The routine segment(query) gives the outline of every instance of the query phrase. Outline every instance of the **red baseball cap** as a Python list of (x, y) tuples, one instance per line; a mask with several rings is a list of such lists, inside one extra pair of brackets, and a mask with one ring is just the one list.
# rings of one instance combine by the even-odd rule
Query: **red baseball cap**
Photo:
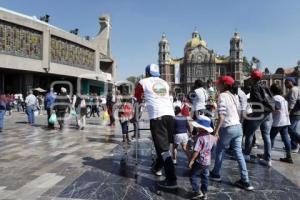
[(217, 79), (215, 83), (218, 84), (225, 84), (231, 86), (233, 85), (235, 81), (234, 80), (231, 76), (223, 76), (219, 77), (218, 81)]
[(251, 76), (252, 78), (261, 79), (263, 78), (263, 72), (259, 71), (261, 70), (256, 69), (251, 72)]

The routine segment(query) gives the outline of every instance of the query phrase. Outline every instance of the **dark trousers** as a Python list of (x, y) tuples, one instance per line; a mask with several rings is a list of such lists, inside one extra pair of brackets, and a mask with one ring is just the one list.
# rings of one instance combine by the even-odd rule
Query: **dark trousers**
[[(208, 189), (208, 185), (209, 179), (208, 181), (209, 173), (209, 166), (201, 166), (199, 162), (195, 161), (190, 172), (190, 181), (192, 186), (192, 190), (195, 192), (199, 192), (201, 190), (202, 193), (207, 193)], [(201, 189), (200, 187), (200, 181), (198, 180), (198, 176), (200, 175), (201, 180)]]
[(175, 169), (169, 150), (170, 145), (173, 141), (173, 135), (174, 125), (175, 121), (173, 116), (162, 116), (162, 117), (150, 120), (150, 129), (157, 155), (156, 163), (155, 164), (153, 168), (157, 171), (164, 167), (165, 170), (166, 180), (171, 181), (176, 181), (177, 177), (176, 176)]
[(291, 155), (291, 145), (288, 134), (288, 126), (284, 126), (282, 127), (272, 127), (271, 129), (270, 136), (271, 140), (271, 144), (272, 148), (274, 145), (274, 141), (276, 136), (277, 136), (278, 132), (280, 132), (281, 138), (285, 146), (285, 149), (288, 157), (289, 156)]
[(95, 117), (95, 112), (99, 118), (100, 117), (99, 110), (96, 106), (92, 106), (91, 113), (90, 114), (90, 118), (91, 116)]
[(54, 128), (54, 124), (53, 124), (49, 122), (49, 118), (50, 118), (52, 113), (50, 112), (52, 111), (51, 108), (46, 108), (47, 114), (48, 127), (50, 128)]
[(64, 124), (64, 120), (65, 114), (66, 113), (65, 110), (58, 110), (56, 113), (58, 122), (60, 127), (60, 129), (62, 129)]
[(122, 130), (122, 134), (123, 134), (127, 135), (128, 133), (128, 121), (121, 122), (120, 120), (120, 122)]

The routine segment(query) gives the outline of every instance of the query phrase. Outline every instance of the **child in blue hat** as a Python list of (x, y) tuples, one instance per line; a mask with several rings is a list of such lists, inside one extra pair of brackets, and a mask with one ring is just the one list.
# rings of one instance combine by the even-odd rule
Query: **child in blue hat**
[[(200, 115), (196, 121), (192, 122), (193, 127), (197, 130), (198, 137), (195, 145), (193, 154), (189, 163), (189, 168), (191, 169), (190, 174), (190, 181), (192, 186), (193, 194), (192, 199), (207, 199), (208, 186), (209, 172), (209, 167), (211, 163), (211, 148), (215, 145), (217, 141), (217, 137), (209, 134), (213, 132), (211, 125), (211, 121), (208, 117)], [(201, 178), (201, 188), (200, 186), (198, 178), (199, 174)]]

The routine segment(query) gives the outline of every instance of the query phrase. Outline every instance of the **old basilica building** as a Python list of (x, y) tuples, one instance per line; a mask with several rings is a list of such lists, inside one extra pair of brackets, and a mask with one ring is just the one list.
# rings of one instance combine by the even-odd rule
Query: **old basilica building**
[(184, 50), (184, 57), (177, 59), (173, 59), (171, 56), (170, 46), (167, 38), (165, 34), (162, 35), (162, 38), (159, 43), (158, 61), (160, 69), (161, 77), (169, 83), (169, 84), (175, 91), (187, 93), (191, 90), (196, 79), (200, 79), (205, 82), (210, 79), (214, 81), (221, 75), (230, 75), (237, 81), (243, 82), (244, 77), (243, 70), (243, 49), (242, 40), (238, 32), (234, 34), (230, 41), (230, 56), (218, 56), (213, 50), (208, 48), (205, 41), (201, 37), (197, 31), (192, 32), (192, 37), (186, 44)]

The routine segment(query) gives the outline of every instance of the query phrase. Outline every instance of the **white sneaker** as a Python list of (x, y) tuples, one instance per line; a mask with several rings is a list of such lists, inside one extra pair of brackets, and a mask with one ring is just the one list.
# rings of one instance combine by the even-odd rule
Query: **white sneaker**
[(155, 172), (155, 175), (158, 176), (162, 176), (162, 170), (159, 170)]
[(173, 160), (173, 164), (176, 165), (177, 165), (177, 160), (175, 160), (177, 159)]
[(291, 153), (298, 153), (299, 151), (299, 146), (295, 149), (291, 149)]
[(267, 161), (263, 159), (260, 159), (259, 162), (263, 165), (267, 166), (268, 167), (272, 167), (272, 162), (271, 161)]
[(156, 170), (152, 169), (150, 170), (157, 176), (162, 176), (162, 170), (154, 171)]

